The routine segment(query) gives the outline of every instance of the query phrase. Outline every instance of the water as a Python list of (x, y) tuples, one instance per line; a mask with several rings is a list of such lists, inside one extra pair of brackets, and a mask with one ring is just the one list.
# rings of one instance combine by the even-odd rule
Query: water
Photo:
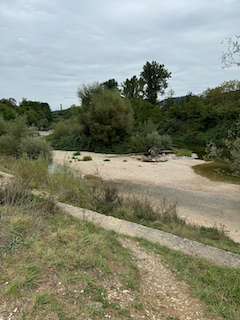
[[(205, 164), (194, 166), (193, 168), (196, 173), (213, 181), (216, 181), (236, 184), (240, 184), (240, 177), (236, 177), (232, 175), (229, 164), (224, 162), (218, 161), (213, 161)], [(202, 145), (195, 145), (190, 143), (176, 142), (176, 147), (179, 148), (184, 148), (193, 151), (193, 152), (198, 154), (199, 159), (203, 159), (203, 157), (205, 153), (206, 146)], [(225, 156), (227, 157), (228, 156), (227, 152), (225, 152)]]
[(47, 136), (53, 133), (53, 130), (48, 130), (50, 131), (36, 131), (42, 136)]

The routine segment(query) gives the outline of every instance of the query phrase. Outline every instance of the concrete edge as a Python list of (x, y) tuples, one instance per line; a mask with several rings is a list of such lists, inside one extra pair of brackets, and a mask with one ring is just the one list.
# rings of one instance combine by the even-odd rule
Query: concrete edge
[(224, 265), (235, 268), (240, 268), (240, 255), (236, 254), (191, 240), (182, 238), (172, 234), (140, 225), (139, 224), (119, 219), (111, 216), (107, 216), (96, 212), (71, 205), (57, 202), (57, 206), (66, 212), (77, 218), (91, 222), (108, 230), (113, 230), (118, 233), (133, 237), (141, 237), (158, 244), (169, 247), (171, 249), (181, 251), (187, 254), (197, 257), (205, 258), (218, 265)]

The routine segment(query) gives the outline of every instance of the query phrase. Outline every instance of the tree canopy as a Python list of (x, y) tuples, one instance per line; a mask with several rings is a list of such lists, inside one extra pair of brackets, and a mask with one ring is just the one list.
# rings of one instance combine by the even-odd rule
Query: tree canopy
[(131, 106), (128, 100), (122, 98), (118, 91), (109, 90), (94, 82), (92, 85), (84, 86), (78, 88), (78, 96), (82, 101), (82, 105), (80, 109), (80, 116), (79, 116), (82, 132), (85, 136), (90, 137), (95, 141), (99, 141), (105, 144), (110, 144), (121, 141), (132, 129), (133, 121), (133, 114)]
[(168, 72), (168, 70), (164, 68), (164, 64), (160, 64), (155, 61), (152, 61), (152, 63), (148, 62), (143, 66), (143, 71), (141, 72), (141, 76), (140, 76), (145, 86), (144, 90), (148, 101), (152, 103), (152, 104), (156, 104), (157, 102), (158, 94), (164, 94), (165, 89), (168, 87), (167, 79), (171, 77), (171, 72)]

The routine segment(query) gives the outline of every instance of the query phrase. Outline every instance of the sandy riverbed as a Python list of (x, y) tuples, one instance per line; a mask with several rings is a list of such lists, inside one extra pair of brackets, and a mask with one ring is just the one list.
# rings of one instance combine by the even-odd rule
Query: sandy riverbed
[[(147, 184), (167, 186), (178, 187), (189, 190), (232, 194), (240, 197), (240, 186), (221, 182), (214, 182), (195, 173), (192, 167), (206, 162), (202, 160), (185, 158), (172, 159), (166, 162), (144, 162), (137, 160), (137, 156), (125, 155), (120, 155), (104, 154), (88, 152), (81, 152), (81, 156), (75, 156), (75, 158), (81, 159), (85, 156), (91, 156), (93, 161), (80, 161), (71, 158), (74, 156), (72, 151), (54, 151), (54, 163), (58, 164), (62, 164), (65, 162), (75, 169), (80, 170), (83, 175), (96, 175), (106, 180), (123, 181), (137, 182)], [(108, 159), (111, 161), (103, 161)]]
[[(235, 185), (227, 183), (215, 182), (201, 176), (195, 173), (192, 167), (195, 165), (206, 163), (202, 160), (184, 158), (172, 159), (166, 162), (142, 162), (137, 160), (136, 156), (126, 155), (115, 155), (86, 152), (81, 152), (81, 156), (75, 156), (76, 159), (72, 159), (73, 155), (73, 151), (54, 151), (54, 163), (59, 164), (68, 163), (71, 167), (80, 171), (82, 175), (93, 175), (100, 176), (102, 179), (135, 183), (139, 183), (146, 186), (160, 186), (171, 187), (177, 196), (181, 190), (189, 191), (189, 200), (191, 200), (192, 192), (201, 197), (205, 194), (216, 195), (216, 207), (220, 196), (228, 197), (231, 204), (231, 197), (235, 200), (240, 198), (240, 185)], [(232, 214), (232, 210), (228, 210), (228, 206), (226, 202), (226, 209), (215, 207), (214, 213), (211, 209), (203, 214), (200, 207), (194, 206), (187, 208), (180, 205), (178, 208), (178, 212), (182, 217), (187, 218), (189, 222), (210, 227), (214, 225), (219, 227), (224, 226), (231, 238), (240, 243), (240, 206), (238, 216), (238, 207)], [(78, 161), (78, 159), (83, 159), (84, 156), (91, 156), (93, 161)], [(103, 161), (108, 159), (111, 161)]]

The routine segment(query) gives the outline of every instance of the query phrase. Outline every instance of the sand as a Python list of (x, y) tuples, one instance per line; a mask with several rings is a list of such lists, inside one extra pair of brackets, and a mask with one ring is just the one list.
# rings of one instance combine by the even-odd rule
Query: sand
[[(74, 156), (72, 151), (54, 151), (53, 163), (60, 164), (67, 163), (71, 167), (80, 171), (83, 176), (93, 175), (98, 176), (105, 180), (111, 180), (121, 182), (126, 182), (135, 183), (136, 192), (138, 192), (137, 185), (146, 186), (144, 190), (163, 187), (170, 188), (173, 196), (180, 197), (181, 192), (187, 193), (187, 204), (189, 201), (189, 207), (178, 205), (178, 212), (181, 217), (187, 218), (188, 222), (209, 227), (215, 226), (220, 227), (224, 227), (230, 237), (235, 241), (240, 242), (240, 185), (212, 181), (195, 173), (192, 167), (206, 162), (198, 159), (180, 158), (171, 159), (166, 162), (143, 162), (137, 159), (137, 156), (129, 155), (122, 155), (104, 154), (88, 152), (81, 152), (81, 156)], [(211, 196), (209, 208), (207, 204), (202, 209), (201, 201), (205, 201), (204, 196)], [(84, 156), (91, 156), (93, 161), (78, 161), (78, 159), (83, 159)], [(227, 209), (232, 200), (234, 203), (234, 208)], [(194, 203), (194, 197), (198, 196), (198, 202)], [(220, 203), (219, 199), (223, 199), (224, 206)], [(239, 201), (239, 210), (238, 207), (238, 199)], [(76, 159), (72, 159), (73, 155)], [(107, 159), (111, 161), (103, 161)]]
[[(178, 187), (189, 190), (208, 192), (232, 194), (240, 197), (240, 186), (226, 183), (212, 181), (195, 173), (192, 167), (206, 162), (202, 160), (196, 159), (183, 158), (181, 157), (164, 162), (144, 162), (137, 160), (137, 156), (129, 155), (120, 155), (104, 154), (88, 152), (81, 152), (81, 156), (75, 156), (77, 159), (72, 159), (74, 151), (54, 151), (54, 163), (58, 164), (62, 164), (65, 162), (75, 169), (79, 170), (84, 175), (95, 175), (107, 180), (137, 182), (146, 184), (166, 186)], [(83, 159), (84, 156), (92, 156), (92, 161), (78, 161), (78, 159)], [(108, 159), (111, 161), (103, 161)]]

